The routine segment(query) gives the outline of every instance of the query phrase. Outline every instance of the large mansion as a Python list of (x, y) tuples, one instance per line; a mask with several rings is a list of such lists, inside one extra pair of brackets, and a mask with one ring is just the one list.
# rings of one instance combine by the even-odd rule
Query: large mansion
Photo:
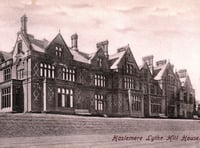
[(96, 44), (96, 52), (90, 54), (80, 51), (78, 45), (78, 35), (74, 33), (71, 37), (71, 45), (67, 44), (59, 32), (52, 41), (43, 40), (39, 40), (27, 32), (27, 17), (25, 15), (21, 17), (21, 29), (17, 34), (17, 38), (12, 51), (8, 52), (0, 51), (0, 112), (49, 112), (69, 114), (83, 114), (117, 116), (144, 117), (158, 117), (162, 115), (169, 117), (191, 118), (193, 114), (195, 99), (195, 92), (193, 88), (189, 77), (186, 70), (183, 69), (175, 72), (173, 64), (166, 60), (157, 61), (154, 66), (153, 56), (149, 56), (143, 57), (143, 66), (138, 66), (129, 46), (125, 46), (117, 49), (115, 54), (111, 55), (108, 54), (109, 41), (103, 41)]

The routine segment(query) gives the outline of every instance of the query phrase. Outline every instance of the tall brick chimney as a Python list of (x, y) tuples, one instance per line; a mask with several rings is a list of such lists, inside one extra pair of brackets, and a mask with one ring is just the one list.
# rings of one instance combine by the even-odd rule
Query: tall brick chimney
[(77, 50), (78, 50), (78, 36), (76, 32), (75, 35), (74, 33), (71, 37), (71, 45), (72, 47), (70, 48)]
[(143, 62), (143, 63), (147, 63), (147, 64), (149, 68), (151, 73), (153, 74), (153, 57), (154, 59), (153, 55), (150, 55), (142, 58)]
[(107, 40), (100, 42), (96, 44), (97, 49), (102, 48), (107, 59), (109, 58), (108, 49), (108, 47), (109, 41)]
[(24, 14), (21, 18), (21, 31), (26, 34), (27, 32), (27, 23), (28, 19), (26, 15)]

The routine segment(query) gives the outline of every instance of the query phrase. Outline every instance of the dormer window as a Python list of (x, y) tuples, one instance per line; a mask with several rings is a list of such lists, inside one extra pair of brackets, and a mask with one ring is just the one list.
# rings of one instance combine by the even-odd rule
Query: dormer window
[(99, 57), (98, 59), (98, 63), (99, 67), (102, 67), (103, 63), (103, 59)]
[(55, 51), (56, 49), (56, 56), (61, 57), (62, 55), (62, 48), (57, 46), (56, 45)]

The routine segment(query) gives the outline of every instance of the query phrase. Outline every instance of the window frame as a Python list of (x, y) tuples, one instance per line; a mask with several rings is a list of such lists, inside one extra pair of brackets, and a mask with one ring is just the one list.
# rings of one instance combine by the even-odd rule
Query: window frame
[(62, 67), (62, 80), (64, 80), (74, 82), (76, 81), (76, 69), (74, 68), (66, 67)]
[(102, 74), (95, 74), (94, 79), (94, 85), (98, 87), (106, 87), (106, 76)]
[(9, 67), (3, 70), (3, 76), (4, 74), (3, 78), (4, 76), (4, 81), (12, 80), (11, 79), (11, 71), (12, 71), (11, 67)]
[(11, 87), (5, 87), (7, 88), (2, 88), (1, 91), (1, 109), (6, 108), (10, 108), (11, 106)]
[(105, 95), (100, 94), (96, 94), (94, 95), (95, 101), (95, 109), (96, 111), (100, 111), (100, 112), (104, 111), (104, 107), (105, 103), (104, 105)]
[(73, 89), (65, 88), (61, 88), (60, 86), (57, 90), (57, 92), (58, 98), (57, 96), (58, 102), (58, 107), (69, 108), (73, 108), (74, 106), (74, 93)]
[(59, 46), (56, 46), (55, 49), (55, 53), (57, 57), (62, 57), (63, 53), (63, 49)]
[(52, 78), (53, 80), (55, 77), (55, 66), (51, 64), (43, 63), (44, 62), (40, 63), (40, 77)]

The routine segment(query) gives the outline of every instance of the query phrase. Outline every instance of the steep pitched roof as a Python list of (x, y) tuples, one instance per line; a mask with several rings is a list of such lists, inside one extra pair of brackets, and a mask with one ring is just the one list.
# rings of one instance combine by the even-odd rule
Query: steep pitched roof
[(46, 52), (51, 48), (49, 48), (51, 45), (57, 43), (55, 44), (60, 44), (64, 46), (66, 50), (65, 51), (68, 55), (69, 57), (73, 58), (73, 56), (71, 52), (70, 53), (70, 49), (66, 43), (60, 32), (55, 36), (55, 37), (48, 45), (45, 49), (45, 53)]
[(152, 74), (149, 67), (147, 63), (146, 62), (142, 64), (144, 65), (140, 65), (138, 66), (139, 70), (147, 69), (151, 75), (152, 75)]
[[(28, 35), (30, 41), (33, 49), (40, 52), (45, 52), (45, 49), (49, 47), (52, 43), (55, 39), (56, 40), (65, 44), (65, 46), (67, 46), (68, 47), (65, 42), (61, 34), (59, 32), (54, 39), (50, 42), (47, 41), (49, 40), (43, 39), (45, 40), (41, 40), (35, 39), (33, 35), (29, 34)], [(82, 52), (78, 50), (69, 49), (69, 50), (72, 55), (74, 60), (77, 61), (84, 63), (89, 63), (89, 54)]]
[(129, 48), (129, 46), (125, 46), (120, 48), (119, 48), (117, 53), (109, 56), (109, 61), (111, 70), (112, 69), (117, 69), (118, 67), (119, 62), (120, 64), (121, 59), (122, 59)]
[(60, 32), (59, 32), (48, 45), (46, 48), (46, 49), (54, 43), (54, 41), (56, 41), (60, 43), (66, 45), (64, 46), (68, 47), (66, 43), (65, 42), (65, 41)]
[(29, 34), (28, 35), (29, 39), (33, 49), (40, 52), (44, 52), (46, 47), (48, 46), (49, 42), (48, 40), (44, 39), (43, 40), (35, 39), (33, 35)]
[(158, 66), (154, 68), (154, 75), (155, 73), (154, 79), (157, 80), (161, 80), (164, 73), (167, 67), (168, 63), (165, 63), (165, 64)]
[(1, 58), (6, 61), (7, 60), (12, 58), (12, 53), (10, 52), (0, 51), (0, 58)]
[(113, 55), (111, 55), (109, 56), (109, 60), (110, 60), (114, 61), (112, 62), (110, 67), (111, 69), (115, 69), (118, 68), (118, 65), (123, 57), (125, 55), (126, 51), (121, 51), (123, 52), (119, 52)]
[(87, 57), (86, 58), (86, 53), (83, 53), (77, 50), (75, 50), (71, 49), (70, 51), (73, 56), (73, 58), (76, 62), (77, 61), (84, 63), (89, 63), (89, 61)]
[(89, 61), (90, 60), (91, 60), (95, 57), (96, 53), (97, 52), (95, 52), (88, 54)]
[(141, 70), (142, 69), (144, 65), (138, 65), (138, 68)]
[[(98, 48), (98, 50), (95, 50), (97, 51), (90, 54), (88, 54), (89, 63), (91, 63), (91, 62), (96, 56), (99, 52), (104, 52), (102, 48)], [(105, 56), (105, 53), (104, 54)]]

